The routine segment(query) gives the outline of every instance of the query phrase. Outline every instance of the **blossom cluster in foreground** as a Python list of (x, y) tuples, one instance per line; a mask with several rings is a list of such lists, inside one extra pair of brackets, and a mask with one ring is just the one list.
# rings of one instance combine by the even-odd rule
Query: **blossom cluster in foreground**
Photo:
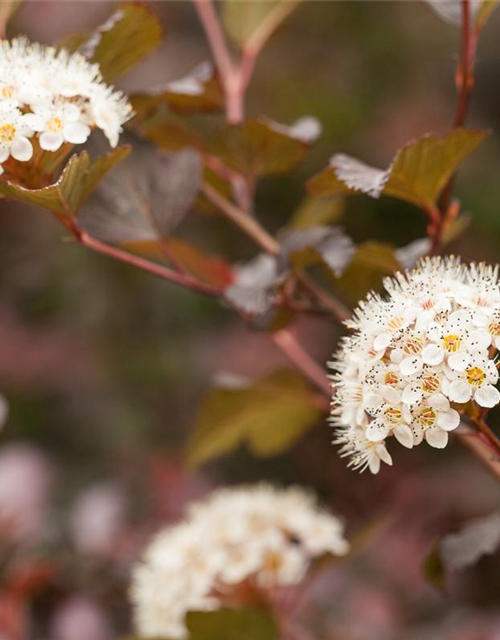
[(378, 473), (381, 462), (393, 464), (385, 443), (391, 435), (403, 446), (411, 448), (424, 440), (433, 447), (444, 448), (448, 441), (448, 433), (459, 426), (461, 410), (471, 401), (481, 408), (492, 408), (500, 402), (500, 394), (495, 386), (498, 376), (496, 363), (497, 351), (500, 347), (500, 287), (498, 281), (498, 268), (481, 264), (464, 265), (456, 258), (431, 258), (423, 260), (417, 268), (385, 280), (386, 298), (371, 295), (360, 305), (348, 325), (354, 332), (344, 339), (330, 366), (337, 372), (332, 376), (334, 395), (331, 422), (336, 428), (336, 442), (342, 445), (341, 455), (351, 457), (350, 466), (362, 470), (369, 468), (372, 473)]
[(146, 551), (143, 561), (134, 571), (131, 593), (135, 608), (136, 626), (140, 636), (182, 638), (186, 636), (185, 616), (187, 612), (218, 609), (224, 602), (232, 601), (244, 586), (249, 589), (265, 590), (299, 583), (313, 558), (329, 553), (339, 555), (347, 553), (349, 546), (343, 535), (343, 526), (337, 518), (319, 509), (311, 495), (298, 488), (279, 490), (267, 485), (218, 490), (204, 502), (192, 505), (184, 522), (160, 532)]
[(35, 135), (40, 146), (45, 151), (56, 151), (65, 143), (78, 144), (85, 143), (93, 127), (102, 129), (112, 146), (116, 146), (123, 123), (131, 117), (132, 109), (124, 95), (104, 83), (98, 65), (89, 63), (82, 55), (29, 42), (24, 37), (9, 41), (0, 41), (0, 163), (7, 161), (10, 156), (21, 162), (30, 161), (34, 152), (32, 140)]

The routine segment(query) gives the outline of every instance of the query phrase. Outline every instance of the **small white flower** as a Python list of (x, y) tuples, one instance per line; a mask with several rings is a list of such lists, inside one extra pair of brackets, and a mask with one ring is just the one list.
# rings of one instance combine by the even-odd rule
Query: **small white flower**
[(17, 108), (9, 106), (2, 108), (0, 103), (0, 163), (4, 162), (11, 156), (16, 160), (24, 162), (30, 160), (33, 154), (33, 146), (28, 138), (32, 136), (33, 132), (28, 125), (26, 118)]
[(94, 128), (102, 129), (113, 147), (117, 145), (122, 126), (132, 115), (132, 109), (124, 95), (104, 83), (98, 65), (89, 63), (82, 55), (29, 42), (24, 38), (18, 38), (11, 41), (0, 40), (0, 110), (3, 129), (0, 133), (1, 163), (11, 156), (17, 160), (24, 161), (30, 160), (33, 152), (31, 143), (28, 139), (36, 132), (41, 149), (51, 152), (56, 151), (66, 142), (73, 144), (84, 144)]
[(298, 488), (278, 490), (266, 485), (219, 490), (206, 500), (191, 506), (184, 522), (160, 532), (145, 551), (143, 560), (133, 571), (131, 594), (135, 607), (135, 621), (138, 632), (143, 637), (157, 637), (186, 638), (185, 616), (189, 611), (212, 610), (219, 608), (228, 597), (237, 603), (239, 583), (250, 583), (254, 589), (266, 591), (297, 584), (302, 580), (312, 560), (327, 553), (343, 555), (349, 551), (349, 546), (343, 535), (343, 525), (337, 518), (320, 510), (311, 495)]
[(334, 399), (331, 421), (336, 429), (336, 442), (342, 445), (340, 454), (351, 457), (350, 467), (361, 470), (368, 468), (374, 473), (378, 472), (381, 461), (391, 463), (385, 446), (391, 437), (409, 449), (425, 441), (433, 447), (442, 448), (448, 443), (448, 433), (458, 427), (460, 420), (459, 412), (471, 400), (484, 409), (500, 404), (500, 394), (496, 387), (498, 374), (495, 362), (496, 350), (500, 348), (500, 288), (498, 280), (498, 268), (484, 265), (462, 265), (456, 258), (423, 260), (417, 268), (385, 280), (386, 299), (372, 294), (361, 304), (348, 324), (353, 333), (342, 340), (340, 348), (333, 362)]
[(81, 144), (85, 142), (91, 133), (90, 127), (83, 122), (81, 109), (75, 103), (61, 103), (61, 102), (50, 107), (35, 109), (35, 113), (27, 114), (25, 117), (34, 131), (40, 132), (39, 139), (39, 143), (41, 148), (47, 151), (56, 151), (66, 142), (74, 144)]

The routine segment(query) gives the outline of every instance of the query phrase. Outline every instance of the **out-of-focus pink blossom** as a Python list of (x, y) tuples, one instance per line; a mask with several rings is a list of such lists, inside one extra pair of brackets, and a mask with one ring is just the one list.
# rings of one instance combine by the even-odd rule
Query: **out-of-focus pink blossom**
[(111, 626), (103, 607), (89, 597), (77, 595), (65, 600), (54, 615), (51, 625), (51, 633), (53, 640), (109, 640), (112, 636)]
[(0, 448), (0, 536), (6, 536), (16, 541), (25, 541), (39, 537), (46, 520), (47, 505), (52, 484), (52, 474), (47, 460), (43, 454), (33, 446), (22, 443), (13, 443)]
[(70, 515), (70, 530), (74, 544), (80, 552), (92, 555), (103, 556), (113, 555), (116, 550), (117, 542), (124, 527), (126, 506), (123, 492), (116, 484), (110, 482), (96, 484), (84, 490), (76, 500)]

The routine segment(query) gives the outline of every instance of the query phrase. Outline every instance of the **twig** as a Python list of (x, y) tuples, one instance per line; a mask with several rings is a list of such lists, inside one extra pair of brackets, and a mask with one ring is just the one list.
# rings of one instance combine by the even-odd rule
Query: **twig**
[(223, 293), (223, 289), (198, 280), (189, 274), (184, 272), (178, 272), (153, 262), (144, 259), (117, 248), (108, 245), (90, 236), (86, 233), (65, 224), (65, 225), (72, 233), (74, 238), (82, 245), (96, 252), (137, 268), (180, 286), (214, 297), (221, 297)]
[(319, 365), (303, 348), (289, 329), (283, 329), (273, 333), (273, 341), (294, 365), (315, 385), (329, 397), (332, 393), (331, 387), (326, 374), (325, 368)]
[(213, 204), (230, 220), (252, 238), (257, 245), (267, 253), (273, 255), (277, 255), (280, 250), (280, 246), (276, 239), (263, 228), (257, 220), (225, 198), (214, 188), (210, 184), (205, 183), (202, 188), (202, 192), (209, 201)]
[[(453, 122), (453, 128), (460, 128), (465, 124), (471, 91), (474, 85), (474, 70), (478, 36), (471, 23), (470, 0), (462, 0), (461, 52), (455, 75), (455, 82), (458, 97), (456, 110)], [(441, 195), (439, 207), (440, 221), (436, 233), (436, 241), (433, 237), (433, 253), (437, 252), (441, 243), (443, 227), (448, 213), (456, 175), (450, 178)]]
[(456, 436), (463, 446), (470, 450), (473, 454), (496, 478), (500, 480), (500, 456), (496, 453), (485, 443), (479, 438), (479, 434), (471, 432), (469, 433), (457, 433)]

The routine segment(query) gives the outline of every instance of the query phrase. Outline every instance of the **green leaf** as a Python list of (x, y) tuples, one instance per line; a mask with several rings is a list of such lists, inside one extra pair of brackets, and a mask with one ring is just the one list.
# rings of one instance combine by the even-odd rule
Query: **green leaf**
[(441, 541), (441, 557), (446, 567), (452, 570), (462, 570), (475, 564), (482, 556), (495, 553), (500, 547), (500, 512), (496, 512), (484, 517), (475, 519), (465, 525), (461, 530), (456, 533), (446, 535)]
[(224, 98), (220, 83), (215, 73), (213, 66), (209, 63), (201, 63), (186, 76), (178, 80), (172, 81), (163, 86), (145, 92), (132, 95), (130, 99), (136, 113), (154, 113), (162, 105), (167, 105), (171, 111), (183, 114), (206, 113), (223, 110), (224, 104)]
[(381, 291), (383, 278), (392, 274), (401, 268), (395, 256), (395, 250), (393, 246), (375, 241), (368, 241), (358, 246), (355, 254), (351, 262), (345, 270), (342, 276), (335, 281), (337, 290), (343, 294), (354, 305), (371, 290)]
[(443, 138), (433, 134), (428, 134), (404, 146), (396, 155), (387, 170), (376, 169), (346, 155), (338, 154), (331, 159), (329, 167), (309, 181), (308, 188), (311, 193), (320, 196), (357, 193), (361, 192), (376, 198), (383, 194), (403, 200), (425, 209), (434, 207), (441, 192), (457, 168), (488, 134), (488, 131), (477, 131), (458, 129)]
[(210, 255), (183, 239), (171, 236), (162, 243), (155, 240), (147, 240), (121, 243), (122, 247), (133, 253), (158, 260), (165, 260), (164, 246), (166, 246), (169, 252), (184, 269), (199, 280), (222, 288), (230, 286), (233, 280), (233, 275), (231, 265), (221, 257)]
[(231, 609), (227, 608), (209, 612), (189, 612), (186, 619), (189, 635), (189, 640), (278, 640), (278, 634), (275, 622), (269, 613), (261, 609)]
[(63, 217), (74, 217), (84, 202), (98, 183), (114, 166), (126, 158), (130, 150), (126, 145), (116, 149), (92, 163), (86, 151), (72, 156), (62, 172), (58, 180), (52, 185), (38, 189), (28, 189), (9, 182), (0, 182), (0, 192), (3, 196), (43, 208)]
[(258, 52), (274, 32), (299, 4), (301, 0), (268, 0), (264, 1), (258, 0), (225, 0), (222, 7), (222, 19), (225, 30), (234, 43), (247, 50)]
[(292, 218), (288, 224), (288, 227), (298, 229), (306, 229), (317, 226), (328, 225), (338, 221), (344, 213), (344, 199), (339, 196), (321, 196), (317, 197), (309, 194), (303, 201), (295, 212)]
[(77, 35), (63, 44), (68, 48), (76, 48), (92, 62), (98, 63), (103, 77), (108, 81), (122, 75), (158, 46), (162, 37), (162, 29), (158, 20), (150, 9), (146, 5), (139, 2), (132, 2), (119, 5), (109, 19), (91, 34), (85, 37)]
[(352, 240), (338, 227), (317, 226), (306, 229), (298, 229), (288, 230), (280, 236), (281, 248), (279, 259), (280, 272), (291, 263), (300, 268), (323, 261), (336, 276), (340, 276), (353, 257), (355, 250)]
[(427, 581), (439, 590), (442, 591), (446, 591), (446, 581), (445, 568), (441, 558), (440, 542), (438, 540), (433, 546), (426, 558), (423, 565), (422, 570), (423, 575)]
[(101, 186), (92, 205), (84, 209), (79, 219), (80, 225), (93, 236), (107, 242), (118, 244), (164, 240), (182, 221), (192, 207), (198, 193), (202, 175), (202, 163), (199, 154), (191, 149), (169, 154), (152, 154), (146, 149), (136, 148), (129, 161), (125, 163)]
[(147, 139), (154, 143), (157, 147), (163, 150), (172, 152), (179, 151), (187, 147), (200, 150), (203, 150), (203, 142), (199, 135), (187, 127), (185, 123), (178, 117), (163, 110), (162, 110), (136, 127), (139, 133)]
[(475, 20), (475, 27), (477, 32), (481, 31), (484, 27), (488, 21), (494, 11), (498, 6), (500, 4), (500, 0), (484, 0), (476, 11)]
[(197, 465), (233, 450), (242, 443), (246, 443), (254, 454), (262, 457), (275, 455), (288, 449), (308, 430), (314, 425), (322, 414), (321, 405), (317, 395), (303, 378), (294, 372), (285, 370), (274, 373), (250, 386), (239, 388), (218, 388), (211, 392), (204, 402), (198, 417), (196, 427), (188, 446), (188, 460), (191, 465)]
[(307, 143), (297, 137), (288, 134), (286, 127), (262, 118), (247, 121), (240, 124), (229, 125), (211, 139), (207, 146), (208, 152), (217, 157), (229, 168), (251, 179), (266, 175), (284, 173), (293, 169), (304, 157), (309, 147)]
[(8, 22), (12, 16), (18, 9), (21, 4), (22, 4), (23, 0), (3, 0), (0, 3), (0, 21), (3, 25), (7, 26)]

